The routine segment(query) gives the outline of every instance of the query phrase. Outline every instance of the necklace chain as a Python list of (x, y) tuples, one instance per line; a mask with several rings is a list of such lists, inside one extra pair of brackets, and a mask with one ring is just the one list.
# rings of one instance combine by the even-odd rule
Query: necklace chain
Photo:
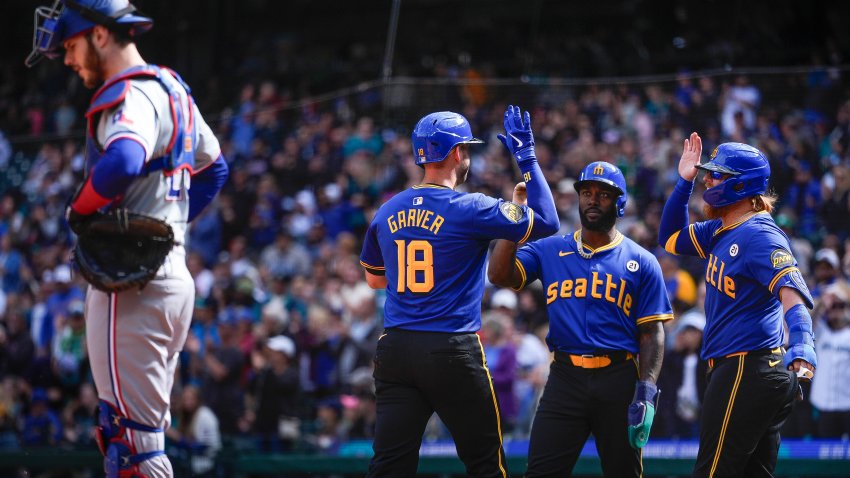
[[(584, 245), (582, 239), (582, 230), (580, 229), (578, 234), (577, 243), (577, 249), (580, 256), (586, 259), (590, 259), (594, 255), (595, 251), (589, 253), (584, 251)], [(615, 235), (609, 244), (617, 241), (620, 237), (621, 233), (617, 230)]]

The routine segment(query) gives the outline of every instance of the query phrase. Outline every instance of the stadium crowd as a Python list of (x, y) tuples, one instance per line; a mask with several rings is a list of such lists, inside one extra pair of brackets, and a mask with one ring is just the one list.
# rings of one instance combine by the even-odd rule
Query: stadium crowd
[[(367, 287), (358, 258), (363, 234), (375, 209), (389, 196), (419, 181), (422, 171), (412, 163), (408, 124), (383, 124), (381, 89), (373, 89), (295, 108), (291, 97), (271, 80), (246, 82), (218, 111), (209, 112), (232, 175), (217, 201), (192, 223), (187, 248), (196, 287), (195, 313), (176, 379), (172, 429), (167, 433), (173, 450), (194, 451), (192, 470), (199, 475), (211, 470), (223, 439), (239, 440), (263, 451), (332, 452), (349, 439), (370, 439), (375, 416), (370, 360), (382, 328), (382, 294)], [(813, 383), (786, 426), (785, 436), (850, 438), (850, 377), (844, 364), (850, 357), (850, 113), (850, 92), (843, 72), (814, 67), (807, 73), (766, 76), (680, 74), (675, 80), (651, 83), (572, 86), (526, 86), (518, 103), (531, 110), (539, 162), (551, 184), (565, 233), (580, 226), (573, 180), (584, 164), (601, 159), (620, 166), (628, 180), (629, 198), (622, 230), (659, 257), (677, 318), (666, 325), (667, 349), (659, 385), (664, 392), (653, 437), (696, 438), (705, 364), (697, 356), (705, 319), (701, 304), (704, 282), (701, 262), (668, 256), (655, 245), (663, 201), (677, 178), (676, 166), (684, 137), (693, 130), (702, 135), (707, 153), (724, 140), (751, 143), (768, 153), (773, 171), (771, 186), (780, 198), (776, 220), (792, 240), (794, 253), (818, 303), (814, 313), (820, 365)], [(0, 318), (0, 449), (39, 446), (92, 446), (97, 404), (86, 355), (83, 301), (85, 284), (70, 265), (73, 237), (63, 218), (66, 201), (83, 174), (82, 138), (43, 142), (33, 154), (0, 136)], [(540, 289), (517, 292), (488, 286), (483, 307), (482, 337), (509, 437), (525, 438), (551, 360), (544, 341), (548, 322)], [(474, 150), (469, 190), (509, 199), (516, 180), (511, 160), (496, 139), (508, 94), (494, 87), (475, 85), (445, 88), (487, 143)], [(26, 97), (4, 108), (0, 134), (67, 135), (81, 129), (82, 111), (70, 101), (30, 101)], [(415, 89), (392, 89), (393, 105), (416, 105), (424, 113), (441, 105), (414, 103)], [(429, 441), (446, 437), (446, 430), (435, 420), (426, 431)], [(472, 77), (481, 73), (461, 68), (445, 75)], [(691, 217), (701, 218), (699, 194), (695, 194)]]

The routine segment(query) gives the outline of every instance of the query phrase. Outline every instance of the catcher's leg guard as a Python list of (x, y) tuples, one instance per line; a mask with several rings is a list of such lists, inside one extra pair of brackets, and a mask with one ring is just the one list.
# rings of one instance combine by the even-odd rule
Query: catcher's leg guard
[(147, 478), (139, 472), (138, 463), (165, 454), (164, 450), (158, 450), (141, 453), (136, 453), (134, 446), (124, 438), (126, 429), (152, 433), (162, 433), (163, 429), (145, 425), (126, 418), (115, 406), (101, 399), (99, 405), (99, 424), (96, 435), (97, 442), (101, 452), (104, 456), (104, 468), (107, 478)]

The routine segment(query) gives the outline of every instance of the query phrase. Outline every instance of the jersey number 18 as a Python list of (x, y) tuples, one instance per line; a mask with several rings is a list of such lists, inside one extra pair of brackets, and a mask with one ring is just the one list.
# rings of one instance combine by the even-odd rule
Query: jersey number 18
[(424, 240), (413, 240), (406, 244), (404, 240), (396, 240), (398, 264), (397, 292), (403, 293), (407, 290), (414, 293), (426, 293), (432, 291), (434, 284), (433, 251), (431, 244)]

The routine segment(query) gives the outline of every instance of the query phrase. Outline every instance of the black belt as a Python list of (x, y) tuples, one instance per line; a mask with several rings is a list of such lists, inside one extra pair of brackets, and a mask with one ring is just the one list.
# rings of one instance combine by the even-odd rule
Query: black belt
[(748, 351), (732, 353), (724, 356), (711, 358), (707, 360), (709, 368), (713, 368), (717, 364), (725, 359), (743, 356), (756, 356), (754, 357), (771, 355), (775, 354), (784, 355), (784, 350), (781, 346), (771, 349), (760, 349), (752, 351)]

